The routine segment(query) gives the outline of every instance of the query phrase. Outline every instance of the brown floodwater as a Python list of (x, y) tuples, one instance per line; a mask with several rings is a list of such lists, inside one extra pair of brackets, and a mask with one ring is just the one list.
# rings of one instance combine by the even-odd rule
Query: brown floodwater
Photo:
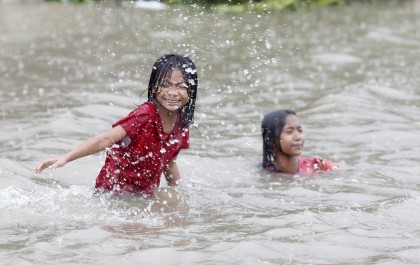
[[(417, 1), (385, 4), (375, 1), (371, 5), (359, 4), (291, 13), (221, 13), (198, 9), (169, 8), (165, 10), (138, 9), (132, 6), (0, 3), (0, 259), (2, 264), (341, 264), (420, 264), (420, 202), (420, 30), (420, 9)], [(199, 88), (195, 124), (191, 130), (191, 148), (180, 153), (178, 163), (184, 180), (179, 187), (167, 187), (164, 183), (153, 198), (114, 198), (110, 196), (93, 197), (94, 182), (106, 154), (101, 153), (77, 160), (53, 172), (48, 170), (36, 176), (32, 169), (40, 160), (67, 152), (91, 136), (109, 129), (111, 125), (147, 99), (145, 91), (153, 62), (163, 54), (173, 52), (186, 54), (196, 62), (199, 76)], [(325, 157), (341, 165), (341, 171), (311, 177), (268, 174), (256, 166), (261, 160), (262, 146), (260, 124), (263, 114), (279, 108), (289, 108), (297, 111), (306, 134), (304, 155)]]

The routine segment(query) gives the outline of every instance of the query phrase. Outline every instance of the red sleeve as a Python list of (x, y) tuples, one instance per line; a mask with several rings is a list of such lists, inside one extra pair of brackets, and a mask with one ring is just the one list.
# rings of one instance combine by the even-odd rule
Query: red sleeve
[(146, 103), (141, 105), (134, 110), (130, 113), (124, 118), (118, 121), (112, 125), (114, 127), (118, 125), (121, 125), (131, 139), (135, 139), (137, 135), (139, 135), (145, 123), (149, 120), (151, 115), (152, 115), (154, 110), (153, 107)]

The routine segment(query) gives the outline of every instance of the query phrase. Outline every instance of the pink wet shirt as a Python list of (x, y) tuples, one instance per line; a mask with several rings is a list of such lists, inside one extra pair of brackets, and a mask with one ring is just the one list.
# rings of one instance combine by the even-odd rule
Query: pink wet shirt
[(337, 166), (332, 162), (328, 160), (320, 158), (300, 158), (299, 161), (299, 173), (312, 174), (322, 171), (329, 171), (338, 169), (338, 166)]
[(111, 191), (116, 194), (120, 194), (124, 192), (135, 193), (150, 193), (160, 185), (160, 178), (164, 169), (168, 166), (169, 161), (173, 158), (177, 156), (181, 149), (185, 149), (189, 148), (189, 131), (188, 127), (182, 127), (177, 123), (172, 132), (168, 133), (164, 132), (160, 116), (154, 104), (150, 102), (146, 102), (135, 109), (128, 116), (113, 124), (113, 127), (121, 125), (128, 135), (119, 142), (113, 145), (107, 152), (106, 161), (97, 178), (95, 188), (98, 191)]
[[(334, 170), (338, 169), (339, 167), (332, 162), (328, 160), (321, 158), (305, 158), (301, 157), (300, 159), (299, 157), (299, 171), (296, 173), (305, 174), (314, 174), (318, 172), (322, 172)], [(276, 172), (280, 172), (275, 168), (274, 164), (270, 163), (264, 168), (270, 171)]]

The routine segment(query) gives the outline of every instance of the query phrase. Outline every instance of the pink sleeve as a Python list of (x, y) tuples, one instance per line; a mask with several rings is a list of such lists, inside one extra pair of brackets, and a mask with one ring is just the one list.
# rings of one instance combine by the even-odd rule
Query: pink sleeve
[(299, 173), (302, 173), (313, 174), (319, 171), (328, 171), (335, 170), (339, 169), (339, 167), (329, 160), (317, 157), (318, 158), (300, 158), (299, 161)]

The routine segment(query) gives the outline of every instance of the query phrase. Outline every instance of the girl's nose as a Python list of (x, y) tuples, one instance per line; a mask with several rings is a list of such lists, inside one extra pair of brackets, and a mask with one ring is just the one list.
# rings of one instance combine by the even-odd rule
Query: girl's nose
[(294, 135), (294, 139), (297, 140), (303, 140), (304, 138), (304, 136), (302, 132), (295, 132)]
[(171, 87), (168, 89), (167, 88), (167, 93), (170, 95), (176, 95), (178, 94), (178, 90), (177, 87), (173, 86)]

